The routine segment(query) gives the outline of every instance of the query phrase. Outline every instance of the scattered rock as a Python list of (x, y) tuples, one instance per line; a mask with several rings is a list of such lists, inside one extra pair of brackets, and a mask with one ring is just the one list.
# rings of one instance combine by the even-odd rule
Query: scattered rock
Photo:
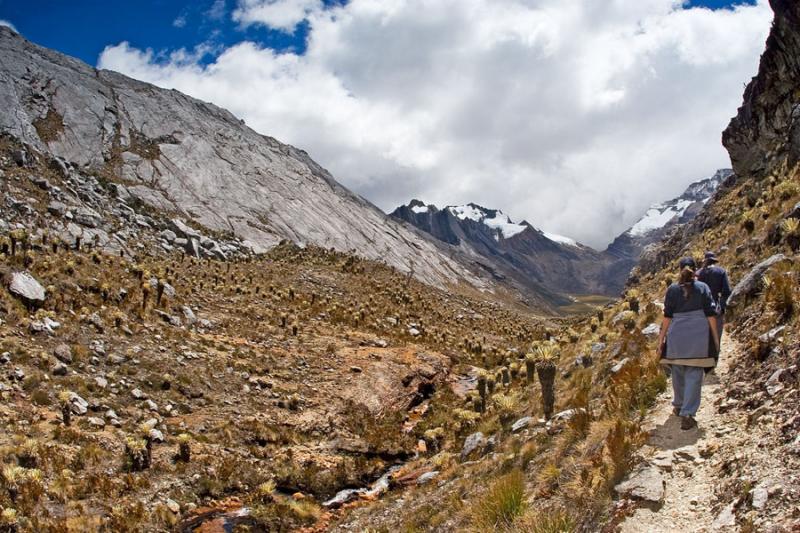
[(148, 434), (149, 436), (153, 442), (162, 443), (164, 442), (164, 438), (163, 434), (160, 430), (153, 428), (151, 428)]
[(429, 482), (435, 478), (439, 475), (439, 471), (432, 471), (423, 474), (418, 477), (416, 481), (416, 485), (423, 485)]
[(13, 294), (20, 298), (26, 303), (30, 305), (39, 305), (44, 302), (46, 295), (44, 287), (32, 276), (27, 272), (14, 272), (11, 276), (11, 280), (9, 286), (9, 291)]
[(660, 327), (657, 323), (652, 323), (642, 330), (642, 333), (646, 336), (650, 338), (654, 338), (658, 336), (660, 332)]
[(655, 456), (651, 461), (651, 464), (667, 472), (671, 472), (673, 467), (673, 461), (674, 457), (672, 451), (662, 451)]
[(409, 335), (415, 337), (420, 335), (420, 331), (418, 329), (411, 327), (408, 331)]
[(610, 371), (612, 374), (616, 374), (620, 372), (630, 361), (631, 360), (627, 357), (626, 357), (620, 361), (613, 366)]
[(69, 345), (61, 342), (54, 350), (54, 354), (57, 359), (63, 363), (67, 364), (71, 364), (73, 362), (73, 358), (72, 351)]
[(361, 367), (357, 366), (351, 366), (350, 369), (351, 372), (356, 373), (360, 373), (363, 371)]
[(140, 400), (145, 399), (147, 396), (138, 388), (136, 388), (131, 391), (131, 394), (135, 399)]
[(476, 458), (482, 456), (487, 450), (487, 440), (483, 433), (477, 432), (468, 436), (465, 440), (460, 456), (462, 461), (468, 460), (472, 458)]
[(760, 484), (750, 491), (752, 498), (752, 507), (759, 510), (763, 509), (766, 505), (769, 498), (769, 494), (767, 488), (763, 485)]
[(773, 266), (779, 263), (789, 261), (785, 255), (781, 254), (776, 254), (755, 266), (734, 288), (730, 296), (727, 301), (727, 308), (732, 309), (738, 306), (741, 301), (755, 294), (759, 289), (765, 273)]
[(75, 223), (79, 224), (79, 225), (91, 228), (96, 228), (100, 225), (101, 219), (100, 215), (93, 210), (86, 207), (79, 207), (73, 214)]
[(682, 461), (686, 461), (693, 462), (699, 457), (699, 453), (697, 447), (693, 445), (689, 446), (685, 446), (674, 451), (675, 458)]
[(522, 430), (529, 426), (534, 421), (533, 417), (527, 416), (517, 420), (511, 427), (512, 432), (517, 432)]
[(735, 502), (731, 502), (722, 510), (712, 523), (712, 529), (719, 530), (724, 528), (733, 527), (736, 525), (735, 508)]
[(80, 396), (73, 392), (72, 392), (69, 400), (72, 412), (77, 415), (85, 415), (88, 410), (88, 402)]
[(638, 500), (659, 504), (663, 501), (665, 492), (665, 483), (663, 475), (659, 469), (653, 466), (645, 466), (634, 471), (627, 480), (619, 484), (615, 487), (615, 491), (621, 496), (628, 497)]
[(106, 424), (105, 420), (103, 418), (97, 417), (89, 417), (87, 420), (90, 426), (91, 426), (99, 428), (104, 428)]
[(52, 374), (55, 376), (66, 376), (68, 373), (68, 367), (63, 363), (60, 362), (55, 364), (52, 370)]
[(180, 307), (187, 325), (187, 326), (192, 327), (197, 321), (196, 316), (192, 310), (189, 306), (184, 305), (184, 306)]
[(51, 215), (62, 217), (66, 214), (67, 208), (66, 204), (57, 201), (53, 201), (48, 204), (47, 210)]
[(172, 513), (177, 514), (180, 512), (180, 507), (178, 503), (171, 499), (167, 499), (166, 501), (166, 505), (167, 507)]

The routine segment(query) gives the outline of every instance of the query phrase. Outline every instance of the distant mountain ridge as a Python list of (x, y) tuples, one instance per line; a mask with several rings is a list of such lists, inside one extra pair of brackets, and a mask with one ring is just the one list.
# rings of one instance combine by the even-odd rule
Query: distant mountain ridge
[[(516, 223), (499, 209), (487, 208), (475, 203), (448, 206), (440, 208), (417, 199), (394, 210), (390, 216), (407, 223), (464, 253), (500, 279), (510, 278), (532, 291), (547, 289), (565, 295), (597, 294), (616, 295), (622, 290), (630, 272), (646, 247), (659, 241), (673, 228), (692, 220), (713, 196), (720, 184), (733, 173), (728, 169), (720, 169), (712, 176), (693, 183), (677, 198), (651, 206), (641, 219), (614, 240), (605, 251), (597, 251), (568, 237), (542, 231), (526, 221)], [(557, 299), (562, 305), (566, 305), (563, 299)]]

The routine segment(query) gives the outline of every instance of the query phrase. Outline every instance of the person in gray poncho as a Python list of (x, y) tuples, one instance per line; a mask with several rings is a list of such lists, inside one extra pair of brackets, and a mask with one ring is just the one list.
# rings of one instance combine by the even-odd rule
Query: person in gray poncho
[(709, 286), (704, 283), (695, 280), (694, 269), (682, 260), (679, 282), (671, 285), (667, 290), (664, 301), (664, 317), (661, 328), (659, 342), (661, 353), (661, 363), (670, 366), (673, 386), (673, 414), (681, 417), (681, 429), (688, 430), (697, 426), (695, 415), (700, 405), (702, 385), (705, 373), (716, 367), (719, 349), (719, 339), (716, 327), (717, 308)]

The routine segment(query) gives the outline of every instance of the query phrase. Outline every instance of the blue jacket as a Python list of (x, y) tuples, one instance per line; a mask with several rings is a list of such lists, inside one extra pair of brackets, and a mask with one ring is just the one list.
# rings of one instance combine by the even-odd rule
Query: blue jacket
[(715, 300), (718, 304), (720, 309), (720, 313), (724, 313), (726, 308), (727, 300), (731, 293), (729, 279), (726, 270), (719, 266), (713, 264), (700, 269), (697, 273), (698, 280), (708, 285)]

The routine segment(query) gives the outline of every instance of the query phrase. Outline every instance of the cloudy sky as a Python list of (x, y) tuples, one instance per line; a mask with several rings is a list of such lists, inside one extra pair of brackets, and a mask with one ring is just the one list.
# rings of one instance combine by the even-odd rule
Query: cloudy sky
[[(94, 53), (94, 63), (164, 87), (174, 88), (229, 109), (258, 131), (305, 149), (340, 181), (387, 211), (415, 197), (439, 205), (474, 202), (503, 210), (514, 218), (601, 248), (637, 219), (653, 203), (676, 196), (690, 183), (730, 164), (719, 135), (740, 103), (744, 84), (755, 74), (772, 15), (766, 0), (745, 4), (710, 0), (700, 3), (660, 0), (223, 0), (184, 3), (149, 0), (148, 9), (158, 9), (154, 31), (130, 31), (124, 23), (142, 12), (127, 15), (88, 41), (54, 43), (56, 47), (83, 57)], [(35, 23), (0, 0), (0, 15), (35, 41)]]

